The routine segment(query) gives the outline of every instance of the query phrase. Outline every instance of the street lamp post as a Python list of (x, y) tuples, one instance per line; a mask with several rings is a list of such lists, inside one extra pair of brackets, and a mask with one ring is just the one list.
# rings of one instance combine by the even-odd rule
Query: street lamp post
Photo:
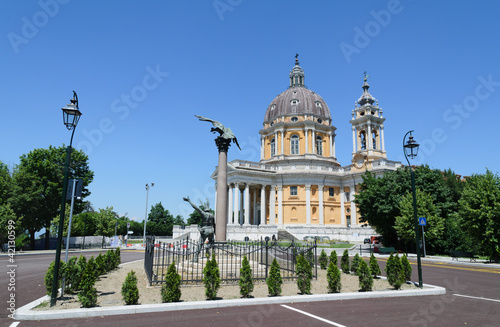
[(145, 247), (146, 241), (146, 226), (147, 222), (148, 202), (148, 197), (149, 189), (150, 187), (154, 187), (154, 183), (151, 183), (151, 186), (148, 184), (147, 183), (145, 187), (147, 192), (146, 201), (145, 218), (144, 224), (143, 241), (143, 247)]
[(63, 121), (68, 130), (72, 130), (70, 144), (67, 148), (66, 163), (65, 163), (62, 195), (60, 213), (60, 218), (59, 222), (57, 243), (55, 259), (54, 272), (50, 306), (54, 306), (57, 300), (58, 288), (58, 280), (62, 242), (62, 237), (64, 225), (66, 197), (69, 172), (70, 159), (71, 155), (72, 143), (75, 130), (82, 113), (79, 111), (77, 94), (73, 90), (73, 99), (71, 99), (69, 104), (62, 108), (63, 114)]
[[(417, 156), (418, 152), (419, 145), (414, 139), (412, 135), (413, 130), (406, 133), (403, 140), (403, 148), (405, 157), (408, 163), (409, 168), (411, 173), (411, 180), (413, 199), (414, 222), (415, 228), (416, 245), (417, 257), (418, 275), (419, 283), (418, 287), (423, 288), (420, 248), (418, 221), (417, 210), (416, 194), (415, 183), (415, 175), (411, 165), (410, 164), (408, 157), (412, 159)], [(408, 141), (405, 144), (406, 136), (410, 134)]]

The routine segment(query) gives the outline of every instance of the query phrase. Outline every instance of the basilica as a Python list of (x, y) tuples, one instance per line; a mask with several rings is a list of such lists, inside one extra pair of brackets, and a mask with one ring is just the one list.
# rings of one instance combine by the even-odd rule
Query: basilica
[[(336, 128), (333, 123), (328, 105), (320, 95), (305, 86), (305, 75), (297, 57), (289, 76), (289, 87), (272, 100), (265, 112), (262, 128), (260, 132), (260, 162), (233, 160), (227, 164), (228, 205), (227, 240), (253, 240), (269, 237), (304, 239), (310, 237), (333, 240), (358, 241), (375, 234), (372, 228), (361, 224), (354, 199), (363, 175), (368, 170), (380, 175), (387, 171), (396, 169), (402, 164), (387, 159), (384, 143), (384, 127), (385, 119), (376, 99), (370, 93), (366, 73), (360, 98), (356, 101), (349, 122), (352, 128), (352, 162), (344, 166), (336, 159)], [(211, 177), (217, 181), (217, 169)], [(337, 115), (346, 117), (346, 124), (349, 113)]]

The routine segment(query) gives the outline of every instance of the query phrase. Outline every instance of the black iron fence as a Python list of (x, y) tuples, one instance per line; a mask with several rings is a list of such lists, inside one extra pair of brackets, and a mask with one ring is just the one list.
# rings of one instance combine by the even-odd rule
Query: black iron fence
[(189, 239), (173, 243), (157, 241), (151, 236), (146, 237), (145, 270), (150, 284), (163, 283), (168, 267), (174, 262), (183, 284), (201, 283), (203, 279), (203, 270), (208, 258), (214, 254), (219, 267), (221, 282), (226, 283), (234, 283), (239, 282), (241, 263), (245, 255), (252, 269), (252, 276), (255, 281), (267, 279), (271, 263), (275, 258), (281, 269), (281, 277), (285, 280), (296, 279), (295, 269), (297, 256), (303, 254), (313, 267), (313, 277), (317, 278), (317, 248), (316, 243), (298, 244), (294, 242), (284, 243), (273, 241), (258, 241), (250, 242), (234, 241), (207, 243), (200, 249), (198, 242)]

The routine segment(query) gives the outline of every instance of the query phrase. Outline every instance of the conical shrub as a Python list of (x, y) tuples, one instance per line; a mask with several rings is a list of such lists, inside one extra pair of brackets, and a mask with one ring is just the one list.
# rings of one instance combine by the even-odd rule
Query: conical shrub
[(336, 267), (338, 263), (338, 258), (337, 253), (334, 249), (330, 254), (330, 263), (333, 263)]
[(412, 269), (411, 265), (406, 255), (404, 254), (401, 259), (401, 263), (403, 267), (405, 279), (407, 281), (411, 281)]
[(254, 288), (253, 280), (252, 275), (252, 270), (248, 260), (246, 256), (244, 256), (242, 262), (242, 264), (240, 270), (240, 281), (239, 279), (240, 292), (241, 296), (245, 298), (249, 297)]
[(177, 272), (174, 260), (169, 267), (165, 276), (165, 282), (162, 286), (161, 291), (162, 303), (179, 302), (181, 295), (181, 291), (180, 287), (181, 283), (181, 276)]
[(323, 249), (319, 257), (319, 261), (320, 269), (327, 269), (328, 263), (328, 257), (326, 253)]
[(359, 265), (359, 269), (357, 270), (357, 274), (359, 279), (359, 283), (360, 291), (364, 292), (371, 291), (372, 291), (373, 285), (373, 277), (372, 277), (370, 269), (368, 265), (364, 260), (360, 260)]
[(343, 254), (342, 258), (341, 259), (341, 266), (342, 272), (348, 274), (350, 270), (349, 269), (349, 254), (347, 249), (346, 249)]
[(302, 294), (310, 294), (311, 290), (312, 268), (309, 263), (302, 254), (298, 258), (296, 268), (297, 281), (297, 285), (299, 290)]
[(373, 253), (372, 253), (370, 257), (369, 265), (371, 273), (374, 279), (381, 275), (381, 271), (376, 258)]
[(327, 270), (327, 274), (328, 292), (331, 293), (339, 293), (341, 290), (341, 273), (339, 269), (334, 263), (335, 262), (331, 261)]
[(124, 301), (127, 305), (135, 305), (138, 303), (139, 297), (139, 291), (137, 285), (137, 278), (134, 271), (132, 269), (127, 275), (125, 280), (123, 284), (122, 285), (121, 291), (122, 297)]
[(274, 262), (272, 262), (268, 277), (266, 283), (267, 283), (269, 296), (280, 296), (282, 291), (281, 287), (283, 282), (280, 272), (280, 267), (275, 257), (273, 261)]
[(357, 273), (359, 266), (361, 260), (358, 253), (356, 253), (351, 262), (351, 264), (350, 271), (354, 273), (354, 274), (358, 274)]
[(220, 287), (220, 273), (218, 265), (214, 253), (212, 255), (212, 260), (208, 259), (203, 271), (204, 276), (203, 279), (205, 287), (205, 295), (208, 300), (216, 300), (217, 293)]

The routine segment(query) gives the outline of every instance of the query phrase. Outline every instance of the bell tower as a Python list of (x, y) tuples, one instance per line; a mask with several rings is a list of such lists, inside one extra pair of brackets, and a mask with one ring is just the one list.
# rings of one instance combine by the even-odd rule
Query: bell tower
[(383, 110), (378, 106), (378, 101), (369, 92), (370, 85), (366, 82), (369, 77), (364, 71), (364, 83), (362, 87), (363, 92), (360, 98), (355, 102), (355, 106), (352, 112), (352, 118), (350, 122), (352, 126), (353, 148), (352, 159), (353, 167), (364, 170), (370, 169), (373, 161), (379, 159), (387, 159), (384, 141), (384, 124), (385, 118), (382, 117)]

